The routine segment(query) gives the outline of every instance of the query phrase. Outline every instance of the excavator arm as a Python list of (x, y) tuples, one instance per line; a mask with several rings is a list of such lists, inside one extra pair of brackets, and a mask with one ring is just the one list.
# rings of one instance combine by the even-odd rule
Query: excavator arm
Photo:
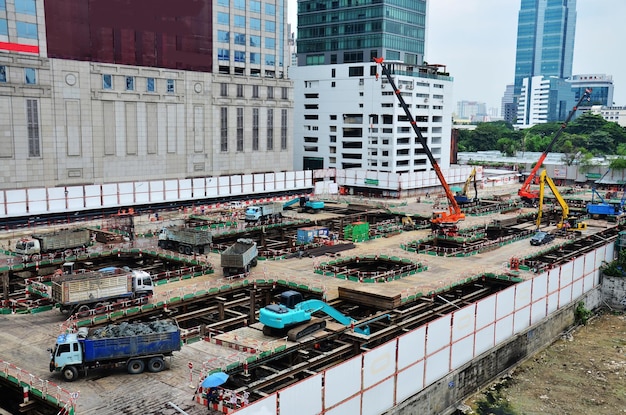
[(386, 77), (407, 117), (429, 160), (437, 176), (440, 183), (444, 189), (448, 203), (448, 212), (435, 212), (431, 221), (434, 225), (444, 227), (455, 226), (461, 220), (465, 220), (465, 215), (461, 210), (455, 198), (453, 193), (447, 183), (444, 176), (425, 139), (418, 128), (415, 120), (395, 83), (387, 65), (383, 63), (384, 59), (382, 58), (373, 58), (374, 61), (381, 66), (383, 73)]
[(563, 122), (547, 147), (542, 153), (538, 160), (521, 187), (518, 191), (518, 195), (525, 201), (532, 202), (538, 198), (539, 196), (538, 192), (530, 189), (530, 187), (547, 156), (560, 136), (564, 131), (572, 117), (573, 117), (582, 101), (586, 99), (589, 100), (592, 89), (591, 88), (587, 88), (580, 98), (577, 103), (572, 109), (568, 115), (567, 119)]

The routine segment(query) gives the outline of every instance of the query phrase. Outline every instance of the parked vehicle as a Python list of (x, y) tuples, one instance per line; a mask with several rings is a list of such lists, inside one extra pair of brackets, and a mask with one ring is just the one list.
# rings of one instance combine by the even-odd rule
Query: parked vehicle
[(225, 277), (232, 275), (240, 274), (249, 272), (251, 267), (257, 266), (258, 249), (255, 241), (247, 238), (239, 238), (236, 243), (232, 245), (222, 252), (220, 256), (221, 265)]
[(283, 203), (277, 202), (255, 205), (248, 207), (245, 212), (245, 222), (255, 222), (261, 220), (273, 219), (282, 217), (283, 207)]
[(555, 239), (554, 235), (551, 234), (546, 232), (540, 231), (539, 231), (535, 233), (535, 234), (530, 240), (530, 244), (534, 246), (536, 246), (546, 244), (554, 240)]
[(139, 270), (132, 270), (128, 268), (108, 267), (100, 270), (82, 273), (71, 273), (52, 277), (51, 297), (59, 307), (61, 312), (86, 314), (92, 309), (97, 309), (120, 300), (149, 296), (153, 294), (153, 286), (151, 278), (147, 272)]
[(61, 252), (70, 249), (86, 247), (91, 243), (91, 238), (90, 231), (86, 229), (67, 229), (45, 233), (33, 234), (31, 238), (22, 238), (18, 240), (15, 246), (14, 251), (19, 254), (30, 256), (39, 254)]
[(210, 245), (212, 241), (212, 237), (211, 233), (204, 230), (180, 227), (168, 227), (160, 229), (158, 246), (162, 248), (177, 251), (180, 253), (189, 255), (195, 253), (202, 254), (210, 252)]
[(66, 381), (75, 381), (81, 372), (86, 375), (88, 369), (112, 367), (124, 365), (130, 374), (140, 374), (146, 369), (150, 372), (159, 372), (165, 369), (164, 356), (171, 356), (173, 352), (181, 349), (180, 329), (175, 320), (164, 320), (147, 323), (122, 323), (118, 325), (110, 325), (103, 328), (79, 329), (78, 333), (69, 333), (58, 335), (54, 349), (48, 349), (51, 354), (49, 368), (50, 372), (60, 372)]

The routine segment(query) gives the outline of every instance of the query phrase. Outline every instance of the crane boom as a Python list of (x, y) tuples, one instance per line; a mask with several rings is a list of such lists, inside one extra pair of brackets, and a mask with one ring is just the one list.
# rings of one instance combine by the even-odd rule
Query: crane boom
[(465, 215), (461, 210), (457, 202), (454, 197), (453, 193), (447, 183), (437, 162), (429, 148), (425, 139), (418, 128), (415, 120), (394, 81), (391, 75), (389, 68), (383, 62), (384, 58), (373, 58), (374, 61), (381, 66), (383, 72), (391, 86), (410, 123), (424, 150), (445, 192), (448, 202), (448, 213), (444, 212), (435, 212), (431, 221), (434, 225), (443, 226), (455, 226), (458, 221), (465, 219)]
[(530, 189), (531, 184), (534, 180), (545, 159), (560, 136), (564, 131), (572, 117), (573, 117), (582, 101), (589, 98), (592, 90), (591, 88), (587, 88), (569, 114), (565, 121), (561, 125), (559, 129), (555, 134), (548, 146), (542, 153), (537, 162), (524, 182), (521, 188), (519, 189), (518, 194), (524, 201), (533, 202), (539, 197), (539, 192)]

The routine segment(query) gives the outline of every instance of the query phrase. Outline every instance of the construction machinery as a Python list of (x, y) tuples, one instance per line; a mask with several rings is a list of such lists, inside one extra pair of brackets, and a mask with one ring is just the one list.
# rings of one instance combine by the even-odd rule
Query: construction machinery
[(352, 326), (355, 332), (364, 335), (369, 335), (370, 331), (368, 326), (360, 327), (354, 326), (356, 320), (346, 316), (328, 304), (320, 300), (314, 299), (304, 301), (301, 292), (291, 290), (283, 292), (280, 296), (280, 303), (276, 304), (272, 304), (260, 309), (259, 316), (259, 320), (264, 326), (263, 331), (265, 335), (282, 336), (286, 335), (290, 341), (295, 341), (325, 328), (326, 326), (326, 319), (312, 317), (314, 313), (321, 312), (326, 314), (345, 326)]
[(539, 197), (539, 192), (535, 190), (531, 190), (531, 185), (535, 180), (537, 173), (541, 167), (547, 156), (560, 136), (564, 131), (570, 121), (576, 112), (583, 100), (590, 100), (591, 88), (587, 88), (571, 111), (566, 119), (561, 125), (558, 131), (554, 135), (551, 141), (541, 155), (533, 168), (526, 178), (522, 186), (518, 191), (518, 194), (525, 203), (532, 205), (534, 205)]
[(284, 206), (283, 203), (277, 202), (271, 202), (262, 204), (250, 206), (245, 210), (245, 222), (253, 222), (262, 221), (281, 218)]
[[(592, 201), (586, 205), (587, 213), (595, 217), (618, 216), (624, 214), (624, 204), (626, 200), (626, 189), (625, 189), (621, 200), (619, 204), (607, 202), (600, 194), (594, 185), (592, 189)], [(611, 169), (608, 169), (596, 183), (601, 182)], [(610, 192), (606, 192), (606, 198), (609, 199), (614, 195)], [(595, 201), (596, 196), (601, 201), (599, 202)]]
[(587, 223), (578, 220), (578, 218), (572, 217), (569, 216), (569, 206), (558, 190), (557, 186), (554, 183), (545, 170), (543, 170), (540, 175), (539, 204), (536, 223), (538, 231), (541, 225), (544, 203), (545, 185), (547, 184), (561, 208), (561, 218), (557, 225), (558, 229), (566, 231), (581, 231), (587, 229)]
[(235, 243), (222, 252), (220, 256), (221, 265), (225, 278), (234, 275), (248, 273), (251, 267), (255, 267), (257, 264), (258, 250), (256, 242), (254, 240), (247, 238), (239, 238)]
[[(458, 204), (466, 204), (473, 203), (478, 201), (478, 196), (476, 178), (476, 168), (473, 168), (470, 174), (466, 180), (463, 188), (461, 192), (457, 193), (454, 197)], [(468, 195), (469, 186), (473, 181), (474, 193), (475, 194), (474, 198), (470, 198)]]
[(158, 246), (165, 249), (176, 250), (180, 253), (189, 255), (197, 253), (202, 254), (209, 253), (212, 240), (212, 234), (205, 230), (174, 226), (161, 229), (158, 239)]
[(89, 229), (65, 229), (47, 233), (33, 234), (31, 238), (20, 238), (17, 242), (14, 249), (16, 253), (28, 256), (38, 255), (46, 253), (51, 253), (60, 252), (76, 248), (84, 248), (91, 244), (91, 235)]
[(306, 212), (316, 213), (323, 209), (324, 209), (325, 205), (323, 201), (317, 200), (312, 200), (307, 196), (301, 196), (288, 201), (283, 204), (283, 208), (288, 208), (298, 203), (299, 207), (299, 211)]
[(458, 222), (465, 219), (465, 215), (462, 211), (445, 179), (445, 178), (437, 162), (427, 144), (426, 140), (421, 133), (415, 120), (394, 81), (389, 66), (383, 63), (384, 59), (382, 58), (373, 58), (374, 61), (381, 66), (383, 73), (386, 77), (402, 107), (433, 168), (440, 183), (444, 189), (446, 197), (448, 201), (448, 211), (443, 211), (433, 212), (431, 223), (434, 229), (445, 228), (445, 233), (452, 233), (456, 232)]

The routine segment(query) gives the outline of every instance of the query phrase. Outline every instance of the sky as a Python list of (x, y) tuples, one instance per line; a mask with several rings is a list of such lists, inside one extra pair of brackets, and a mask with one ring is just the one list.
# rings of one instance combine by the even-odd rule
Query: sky
[[(432, 64), (443, 64), (454, 79), (453, 93), (455, 102), (463, 100), (485, 102), (488, 108), (500, 108), (506, 85), (514, 82), (514, 73), (518, 14), (521, 0), (429, 0), (428, 5), (426, 50), (425, 61)], [(626, 55), (622, 49), (626, 36), (626, 0), (578, 0), (573, 69), (573, 74), (601, 74), (612, 75), (614, 84), (614, 104), (620, 106), (626, 106)], [(297, 20), (297, 0), (289, 0), (289, 19), (294, 31)]]

